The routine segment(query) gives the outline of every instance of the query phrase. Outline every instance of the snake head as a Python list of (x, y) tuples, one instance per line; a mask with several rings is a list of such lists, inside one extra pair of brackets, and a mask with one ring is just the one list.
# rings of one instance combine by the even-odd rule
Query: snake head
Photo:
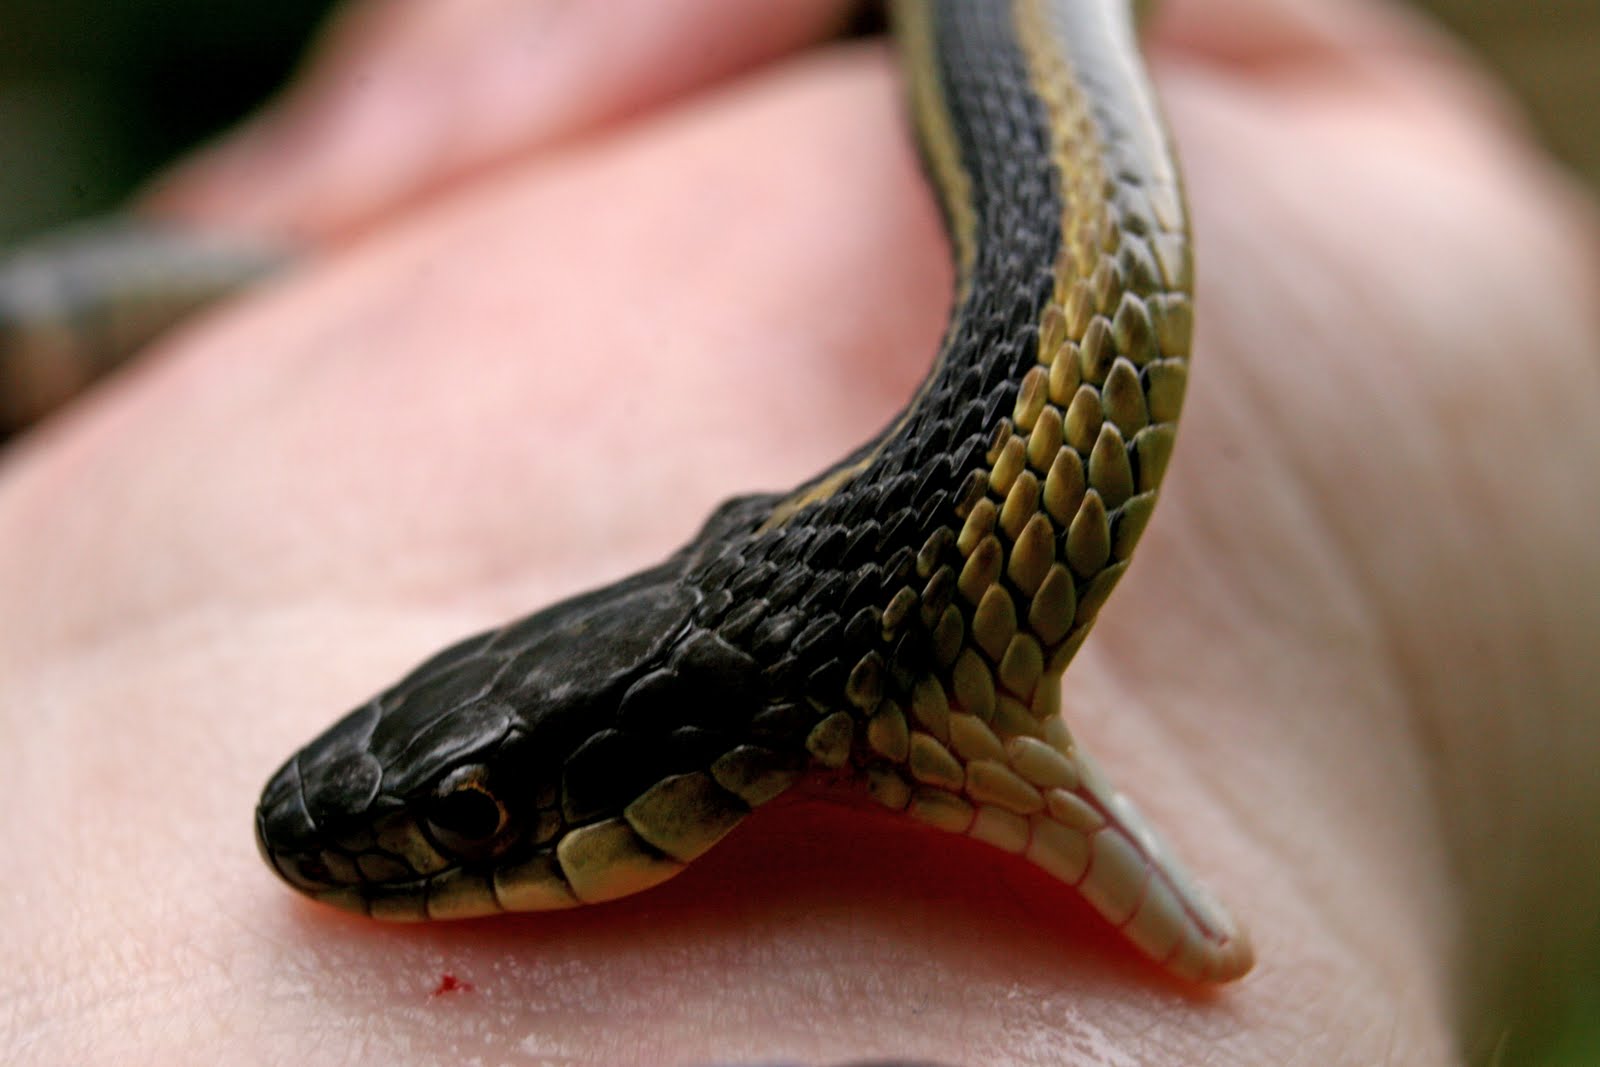
[[(677, 580), (681, 568), (668, 564), (457, 644), (428, 660), (392, 688), (353, 711), (286, 762), (265, 787), (256, 816), (258, 842), (269, 863), (291, 885), (316, 899), (385, 919), (446, 918), (559, 907), (628, 893), (672, 874), (682, 863), (641, 839), (623, 813), (639, 808), (648, 823), (718, 837), (746, 809), (736, 796), (709, 788), (708, 766), (735, 745), (726, 731), (684, 724), (683, 706), (698, 694), (703, 706), (754, 699), (755, 662), (690, 624), (700, 595)], [(712, 682), (721, 699), (704, 699)]]

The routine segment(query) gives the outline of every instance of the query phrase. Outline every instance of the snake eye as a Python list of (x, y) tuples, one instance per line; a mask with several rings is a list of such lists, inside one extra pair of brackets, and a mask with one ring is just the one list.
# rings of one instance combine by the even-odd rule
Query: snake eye
[(485, 768), (479, 766), (470, 766), (455, 770), (439, 783), (425, 813), (427, 828), (439, 843), (452, 851), (469, 853), (481, 851), (498, 836), (508, 823), (508, 812), (487, 785)]

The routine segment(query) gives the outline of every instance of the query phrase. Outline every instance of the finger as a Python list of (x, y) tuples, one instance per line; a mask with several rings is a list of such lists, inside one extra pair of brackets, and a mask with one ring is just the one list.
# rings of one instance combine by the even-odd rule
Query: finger
[(1162, 60), (1179, 65), (1200, 65), (1259, 83), (1269, 83), (1276, 94), (1300, 97), (1333, 89), (1359, 106), (1379, 105), (1390, 114), (1408, 113), (1412, 120), (1436, 129), (1441, 123), (1523, 143), (1532, 140), (1515, 106), (1463, 49), (1423, 18), (1390, 0), (1165, 0), (1150, 28), (1149, 44)]
[(1152, 33), (1157, 43), (1226, 64), (1247, 69), (1303, 69), (1309, 64), (1350, 66), (1377, 55), (1403, 51), (1419, 51), (1437, 43), (1418, 21), (1407, 17), (1392, 5), (1374, 0), (1167, 0), (1159, 6)]
[(741, 0), (624, 0), (604, 5), (543, 0), (465, 0), (449, 4), (396, 4), (383, 0), (361, 0), (334, 23), (301, 80), (279, 103), (155, 185), (144, 206), (151, 211), (241, 233), (314, 241), (349, 233), (431, 192), (521, 153), (550, 146), (755, 66), (837, 31), (848, 10), (845, 0), (794, 0), (780, 4), (751, 4)]

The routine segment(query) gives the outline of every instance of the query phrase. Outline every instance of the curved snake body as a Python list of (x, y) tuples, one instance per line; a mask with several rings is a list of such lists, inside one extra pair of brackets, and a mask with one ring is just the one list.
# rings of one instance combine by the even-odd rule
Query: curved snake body
[(909, 819), (1015, 852), (1077, 889), (1143, 952), (1190, 980), (1232, 980), (1250, 967), (1249, 943), (1070, 735), (1059, 714), (1059, 678), (1124, 569), (1147, 521), (1170, 453), (1186, 377), (1191, 317), (1190, 239), (1178, 180), (1123, 5), (1095, 0), (932, 0), (895, 9), (924, 157), (946, 215), (957, 265), (956, 307), (926, 383), (886, 430), (834, 467), (789, 493), (738, 498), (722, 506), (692, 542), (660, 566), (449, 647), (292, 756), (266, 787), (256, 819), (263, 854), (291, 885), (328, 902), (386, 919), (449, 918), (604, 901), (650, 887), (680, 871), (750, 813), (810, 773), (840, 777)]

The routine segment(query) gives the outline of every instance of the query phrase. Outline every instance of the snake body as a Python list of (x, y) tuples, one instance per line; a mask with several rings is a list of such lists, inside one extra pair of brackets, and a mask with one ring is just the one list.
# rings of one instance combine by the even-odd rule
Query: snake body
[(958, 273), (954, 311), (929, 376), (902, 413), (871, 441), (791, 493), (739, 497), (719, 507), (695, 539), (659, 566), (453, 645), (347, 716), (292, 757), (266, 786), (255, 821), (263, 854), (289, 884), (324, 901), (388, 920), (454, 918), (604, 901), (642, 890), (678, 873), (748, 815), (804, 777), (823, 775), (918, 823), (977, 838), (1031, 861), (1080, 892), (1143, 953), (1189, 980), (1229, 981), (1250, 967), (1249, 942), (1072, 737), (1059, 714), (1059, 679), (1131, 558), (1170, 455), (1184, 387), (1191, 325), (1191, 254), (1180, 181), (1136, 50), (1133, 16), (1123, 4), (1093, 0), (932, 0), (899, 4), (894, 13), (923, 155), (947, 219)]

